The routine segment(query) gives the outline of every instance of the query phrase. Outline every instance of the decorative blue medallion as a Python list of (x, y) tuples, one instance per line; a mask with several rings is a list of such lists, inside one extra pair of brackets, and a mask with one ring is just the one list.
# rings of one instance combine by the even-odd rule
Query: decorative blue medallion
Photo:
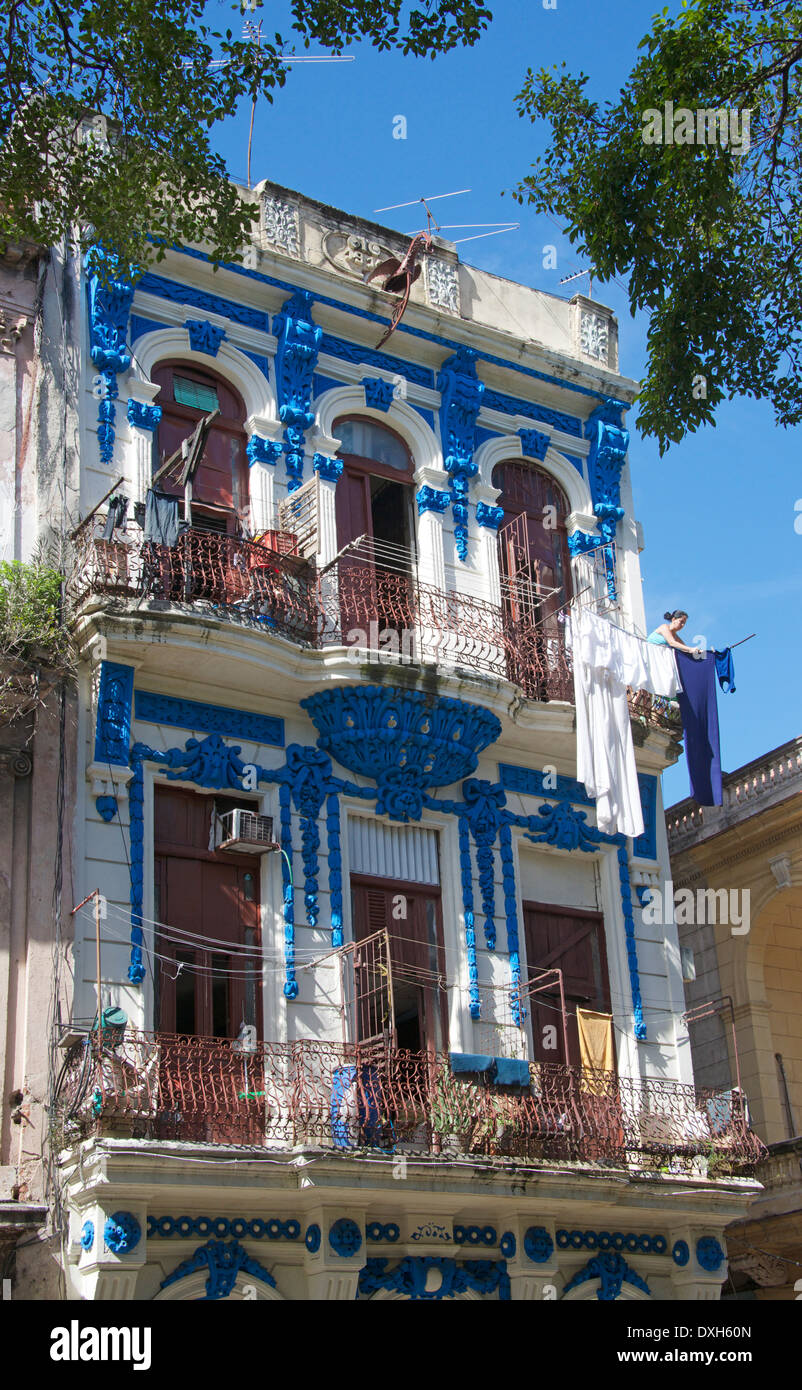
[(394, 395), (394, 386), (392, 382), (378, 378), (363, 378), (362, 384), (364, 388), (366, 404), (369, 408), (376, 409), (384, 412), (388, 411), (392, 403)]
[(130, 1253), (139, 1243), (141, 1236), (141, 1228), (139, 1222), (135, 1216), (129, 1212), (121, 1211), (115, 1213), (105, 1221), (103, 1231), (104, 1240), (106, 1245), (113, 1253), (122, 1255)]
[(699, 1264), (705, 1271), (713, 1273), (720, 1269), (725, 1260), (723, 1248), (717, 1239), (713, 1237), (702, 1237), (696, 1243), (696, 1257)]
[(521, 440), (523, 453), (526, 457), (539, 461), (544, 461), (550, 442), (550, 436), (543, 432), (532, 429), (519, 429), (517, 433)]
[(83, 1224), (80, 1239), (80, 1244), (84, 1251), (88, 1251), (92, 1249), (94, 1242), (94, 1223), (90, 1220), (86, 1220)]
[(352, 1220), (348, 1218), (339, 1218), (331, 1227), (329, 1233), (329, 1243), (336, 1254), (344, 1258), (350, 1258), (358, 1253), (362, 1244), (362, 1234), (358, 1225)]
[(684, 1267), (688, 1264), (690, 1256), (690, 1251), (688, 1243), (684, 1240), (680, 1239), (675, 1242), (672, 1251), (672, 1258), (675, 1264), (680, 1267)]
[(319, 1250), (321, 1242), (321, 1232), (319, 1224), (313, 1223), (308, 1226), (305, 1235), (305, 1244), (308, 1251), (314, 1254)]
[(526, 1230), (524, 1238), (524, 1249), (526, 1254), (531, 1261), (539, 1264), (546, 1263), (551, 1259), (554, 1249), (554, 1243), (550, 1234), (545, 1228), (532, 1226)]
[(619, 1297), (624, 1281), (651, 1296), (651, 1291), (647, 1283), (633, 1270), (627, 1264), (620, 1254), (602, 1253), (593, 1257), (565, 1286), (564, 1294), (583, 1283), (596, 1278), (600, 1279), (600, 1286), (595, 1295), (601, 1301), (614, 1301)]
[(502, 1236), (499, 1243), (500, 1250), (505, 1259), (511, 1259), (515, 1257), (517, 1249), (517, 1243), (516, 1238), (513, 1232), (507, 1231)]

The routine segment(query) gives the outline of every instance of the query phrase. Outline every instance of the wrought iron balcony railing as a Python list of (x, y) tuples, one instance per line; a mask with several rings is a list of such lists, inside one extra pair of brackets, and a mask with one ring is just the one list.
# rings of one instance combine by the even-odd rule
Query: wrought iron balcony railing
[[(517, 605), (498, 605), (423, 583), (413, 573), (398, 566), (365, 559), (360, 551), (344, 555), (320, 573), (298, 557), (279, 553), (262, 544), (190, 528), (172, 548), (145, 542), (140, 532), (117, 533), (110, 542), (87, 535), (82, 539), (77, 570), (68, 588), (76, 607), (91, 596), (163, 602), (186, 610), (228, 617), (313, 648), (347, 645), (364, 660), (390, 663), (432, 663), (447, 670), (475, 672), (514, 682), (530, 700), (574, 702), (573, 673), (561, 614), (535, 620), (522, 614)], [(647, 725), (672, 730), (678, 724), (674, 704), (641, 694), (631, 697), (632, 717)]]
[(388, 1049), (381, 1045), (349, 1046), (322, 1042), (260, 1043), (248, 1054), (226, 1040), (127, 1031), (121, 1039), (91, 1037), (73, 1044), (65, 1063), (59, 1098), (62, 1120), (77, 1133), (124, 1134), (136, 1137), (282, 1148), (311, 1145), (342, 1152), (365, 1149), (510, 1157), (521, 1160), (592, 1161), (677, 1169), (703, 1159), (710, 1176), (750, 1167), (764, 1155), (763, 1144), (750, 1132), (738, 1091), (721, 1095), (666, 1080), (631, 1081), (606, 1073), (553, 1064), (531, 1064), (528, 1086), (498, 1087), (453, 1075), (447, 1056)]

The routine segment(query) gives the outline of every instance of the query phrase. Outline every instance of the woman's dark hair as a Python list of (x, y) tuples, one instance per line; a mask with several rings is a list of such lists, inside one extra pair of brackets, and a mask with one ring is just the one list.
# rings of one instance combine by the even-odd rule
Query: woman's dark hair
[(672, 612), (664, 612), (664, 619), (667, 621), (671, 621), (677, 618), (687, 618), (688, 614), (683, 610), (675, 610)]

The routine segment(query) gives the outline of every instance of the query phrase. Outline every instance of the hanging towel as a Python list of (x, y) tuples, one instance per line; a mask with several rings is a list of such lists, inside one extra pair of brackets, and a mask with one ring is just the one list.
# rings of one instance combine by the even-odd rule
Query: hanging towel
[(679, 696), (679, 701), (689, 773), (691, 796), (701, 806), (722, 805), (722, 786), (719, 731), (716, 690), (716, 654), (708, 651), (700, 661), (681, 652), (676, 652), (677, 662), (683, 689)]
[(494, 1067), (494, 1059), (491, 1055), (475, 1054), (461, 1054), (451, 1052), (450, 1057), (451, 1070), (454, 1074), (479, 1073), (489, 1072)]
[(582, 1067), (607, 1072), (614, 1071), (613, 1025), (612, 1015), (588, 1010), (577, 1007), (576, 1013), (579, 1037), (580, 1059)]
[(111, 540), (114, 530), (124, 524), (129, 500), (123, 495), (118, 495), (110, 498), (103, 536), (103, 540)]
[(735, 693), (734, 663), (730, 647), (714, 653), (716, 672), (721, 689), (728, 693)]
[(177, 498), (149, 489), (146, 496), (144, 540), (170, 547), (175, 545), (179, 532), (179, 502)]
[(595, 800), (597, 827), (605, 833), (619, 833), (638, 838), (644, 827), (636, 769), (626, 689), (631, 666), (639, 661), (639, 655), (618, 640), (629, 636), (589, 611), (579, 610), (571, 619), (577, 735), (577, 777)]
[(492, 1083), (499, 1086), (530, 1086), (530, 1070), (528, 1061), (523, 1061), (516, 1059), (497, 1057), (494, 1060), (494, 1070), (491, 1076)]

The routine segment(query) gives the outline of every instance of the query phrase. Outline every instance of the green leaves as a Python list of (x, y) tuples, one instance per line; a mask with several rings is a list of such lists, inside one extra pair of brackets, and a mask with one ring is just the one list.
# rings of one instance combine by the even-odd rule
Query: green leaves
[[(631, 310), (649, 314), (648, 369), (639, 400), (639, 428), (657, 438), (662, 452), (704, 423), (713, 423), (718, 402), (743, 394), (772, 400), (778, 424), (793, 424), (802, 419), (802, 276), (800, 198), (802, 83), (802, 30), (797, 7), (768, 0), (695, 0), (675, 20), (664, 10), (640, 45), (642, 53), (617, 101), (601, 106), (585, 97), (586, 76), (529, 72), (517, 100), (520, 114), (551, 124), (550, 146), (515, 190), (515, 197), (564, 219), (568, 236), (601, 277), (626, 276)], [(726, 144), (711, 115), (722, 108), (740, 115), (736, 127), (728, 117)], [(678, 112), (691, 113), (683, 123), (693, 142), (679, 144)], [(646, 143), (644, 133), (659, 114), (660, 141)]]
[[(26, 238), (49, 246), (67, 236), (82, 249), (99, 239), (139, 272), (155, 254), (150, 235), (169, 243), (205, 243), (213, 261), (240, 260), (258, 212), (254, 201), (239, 196), (210, 142), (216, 123), (235, 113), (241, 100), (260, 96), (270, 101), (288, 77), (281, 55), (293, 48), (280, 34), (263, 34), (260, 48), (233, 35), (241, 28), (242, 8), (231, 0), (232, 27), (219, 32), (206, 23), (207, 0), (0, 0), (0, 63), (0, 244)], [(428, 0), (420, 10), (399, 0), (292, 0), (293, 28), (307, 48), (313, 43), (338, 53), (352, 41), (365, 40), (379, 48), (432, 57), (462, 44), (474, 44), (492, 17), (488, 9), (469, 0)]]

